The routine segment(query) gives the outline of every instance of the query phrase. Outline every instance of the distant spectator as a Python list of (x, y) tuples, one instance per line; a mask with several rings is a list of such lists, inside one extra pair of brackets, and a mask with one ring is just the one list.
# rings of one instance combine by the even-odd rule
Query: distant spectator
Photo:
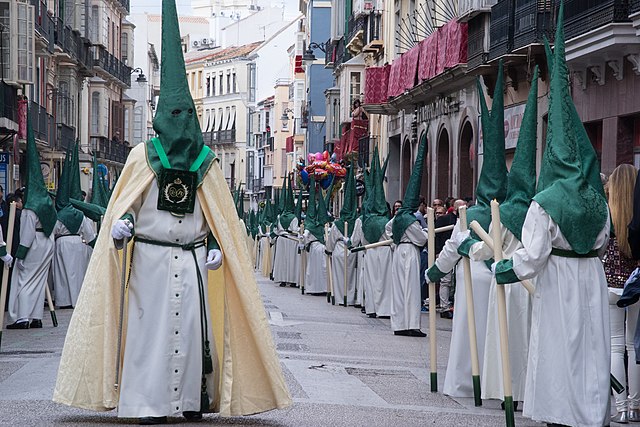
[(361, 105), (361, 103), (359, 99), (357, 99), (353, 101), (353, 106), (351, 114), (353, 119), (362, 120), (368, 120), (368, 117), (366, 113)]
[(422, 228), (426, 228), (427, 226), (425, 219), (426, 211), (427, 206), (425, 197), (421, 195), (420, 197), (419, 195), (419, 205), (418, 209), (415, 213), (415, 215), (418, 220), (419, 221)]
[(392, 216), (394, 216), (396, 215), (398, 210), (402, 207), (402, 201), (400, 200), (396, 200), (393, 205)]

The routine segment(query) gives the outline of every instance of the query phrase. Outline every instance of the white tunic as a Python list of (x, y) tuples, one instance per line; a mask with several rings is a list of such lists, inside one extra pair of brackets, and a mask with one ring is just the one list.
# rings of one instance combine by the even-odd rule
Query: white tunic
[[(128, 313), (120, 398), (118, 413), (119, 417), (136, 417), (177, 415), (185, 411), (199, 411), (202, 370), (200, 303), (195, 261), (191, 252), (172, 247), (165, 247), (138, 242), (134, 248), (128, 296)], [(134, 217), (136, 237), (180, 244), (187, 244), (205, 239), (209, 230), (197, 198), (193, 214), (177, 217), (166, 211), (157, 211), (158, 187), (155, 178), (140, 198), (129, 211)], [(196, 249), (197, 261), (204, 283), (205, 294), (207, 292), (206, 247)], [(214, 386), (211, 382), (213, 375), (207, 375), (209, 398), (213, 399)], [(211, 325), (209, 321), (208, 334), (214, 359), (216, 353), (211, 335)]]
[[(513, 254), (513, 271), (521, 279), (537, 277), (536, 290), (533, 298), (531, 332), (523, 415), (537, 421), (575, 426), (598, 427), (609, 424), (610, 374), (610, 332), (607, 284), (601, 260), (597, 258), (570, 258), (550, 255), (552, 248), (571, 250), (571, 246), (561, 232), (558, 226), (534, 200), (530, 206), (523, 226), (522, 237), (523, 247)], [(592, 247), (603, 255), (608, 243), (610, 226), (608, 219)]]
[(277, 283), (281, 282), (288, 283), (297, 283), (299, 279), (298, 277), (299, 259), (297, 252), (298, 241), (296, 240), (296, 236), (299, 229), (297, 218), (294, 218), (287, 229), (284, 229), (278, 217), (277, 230), (278, 237), (276, 241), (275, 248), (275, 253), (273, 271), (273, 280)]
[[(344, 275), (345, 255), (345, 244), (342, 239), (344, 235), (335, 224), (331, 226), (328, 238), (326, 242), (326, 247), (329, 252), (332, 252), (331, 259), (333, 286), (333, 295), (337, 303), (344, 304), (345, 286)], [(347, 305), (355, 305), (356, 255), (348, 251), (347, 260)], [(344, 228), (344, 222), (340, 227)]]
[[(398, 245), (395, 245), (392, 261), (392, 292), (391, 325), (393, 331), (398, 331), (414, 329), (420, 329), (421, 305), (420, 274), (420, 250), (427, 242), (428, 236), (422, 229), (419, 222), (414, 221), (405, 231)], [(386, 235), (392, 236), (393, 218), (385, 226)]]
[[(507, 317), (510, 365), (512, 380), (512, 394), (514, 401), (523, 401), (525, 386), (529, 340), (531, 313), (531, 299), (527, 290), (519, 283), (504, 285), (507, 313)], [(497, 300), (496, 281), (492, 279), (489, 294), (484, 353), (482, 364), (481, 391), (483, 399), (504, 399), (503, 382)], [(522, 247), (521, 243), (507, 228), (502, 226), (503, 255), (504, 259), (510, 258), (515, 251)], [(493, 251), (483, 242), (473, 244), (469, 252), (470, 258), (476, 261), (483, 261), (493, 258)]]
[(43, 232), (35, 230), (43, 227), (34, 211), (27, 209), (23, 209), (21, 214), (20, 231), (20, 244), (30, 248), (24, 260), (24, 270), (14, 267), (11, 282), (11, 289), (9, 301), (9, 320), (14, 321), (28, 319), (42, 319), (45, 296), (45, 289), (54, 252), (54, 236), (52, 232), (48, 238)]
[(315, 238), (316, 237), (307, 230), (304, 230), (304, 241), (305, 247), (309, 247), (309, 251), (306, 256), (305, 287), (305, 293), (310, 294), (322, 294), (327, 292), (327, 275), (325, 250), (325, 246)]
[[(455, 397), (473, 397), (473, 388), (468, 325), (466, 293), (463, 268), (460, 262), (461, 257), (458, 253), (453, 237), (461, 231), (457, 222), (452, 232), (452, 237), (446, 242), (435, 263), (439, 270), (443, 272), (455, 271), (456, 286), (455, 293), (454, 314), (449, 355), (443, 390), (444, 394)], [(478, 358), (481, 362), (484, 357), (487, 312), (490, 284), (493, 277), (490, 269), (482, 262), (471, 260), (471, 267), (472, 284), (476, 329)], [(480, 366), (480, 375), (482, 375), (482, 366)]]
[(72, 234), (59, 220), (53, 233), (55, 237), (55, 251), (53, 259), (53, 280), (56, 306), (75, 306), (93, 249), (87, 244), (95, 239), (96, 235), (92, 221), (84, 217), (77, 234)]

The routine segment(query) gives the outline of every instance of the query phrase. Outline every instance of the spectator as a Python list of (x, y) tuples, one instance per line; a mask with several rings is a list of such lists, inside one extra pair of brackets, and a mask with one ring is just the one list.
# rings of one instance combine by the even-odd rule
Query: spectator
[(400, 200), (396, 200), (393, 205), (392, 216), (394, 216), (395, 217), (398, 211), (402, 206), (402, 201)]
[(444, 204), (442, 200), (437, 198), (432, 201), (432, 208), (434, 208), (434, 209), (439, 206), (444, 206)]
[(419, 198), (419, 204), (420, 202), (418, 209), (415, 213), (415, 215), (419, 222), (422, 228), (426, 228), (427, 226), (425, 219), (427, 205), (426, 204), (426, 199), (422, 194)]
[(366, 113), (361, 105), (361, 103), (359, 99), (355, 99), (353, 102), (352, 115), (352, 119), (363, 120), (368, 120), (368, 117)]

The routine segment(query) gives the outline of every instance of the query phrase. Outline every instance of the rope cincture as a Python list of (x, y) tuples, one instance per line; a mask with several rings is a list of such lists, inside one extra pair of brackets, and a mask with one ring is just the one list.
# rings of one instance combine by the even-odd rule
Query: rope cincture
[(204, 287), (204, 282), (198, 265), (197, 258), (196, 249), (207, 246), (205, 240), (196, 241), (186, 244), (180, 244), (136, 237), (135, 241), (141, 243), (165, 247), (170, 247), (179, 248), (192, 254), (196, 268), (199, 295), (200, 305), (201, 343), (202, 343), (202, 368), (201, 391), (201, 401), (200, 408), (201, 412), (206, 412), (209, 408), (209, 397), (206, 384), (206, 375), (213, 373), (213, 364), (208, 337), (208, 323), (206, 313), (206, 301)]

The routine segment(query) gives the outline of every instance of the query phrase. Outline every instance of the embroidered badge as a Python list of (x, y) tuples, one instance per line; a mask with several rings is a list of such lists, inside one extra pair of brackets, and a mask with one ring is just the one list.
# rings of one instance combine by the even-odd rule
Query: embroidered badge
[(186, 171), (171, 169), (163, 169), (160, 175), (159, 184), (159, 192), (157, 208), (161, 210), (169, 211), (174, 214), (178, 214), (193, 213), (195, 202), (195, 194), (197, 177), (195, 172)]

